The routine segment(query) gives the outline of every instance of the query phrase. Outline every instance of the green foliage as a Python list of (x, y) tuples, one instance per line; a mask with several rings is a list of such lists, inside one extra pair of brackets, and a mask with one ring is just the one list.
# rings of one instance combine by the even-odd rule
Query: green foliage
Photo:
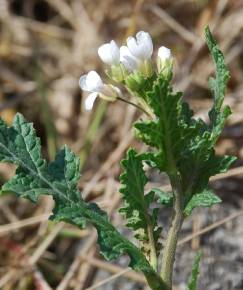
[(134, 124), (136, 131), (138, 138), (139, 138), (148, 145), (154, 147), (159, 151), (153, 155), (153, 160), (160, 171), (163, 171), (169, 174), (175, 171), (176, 160), (179, 160), (181, 147), (184, 141), (183, 131), (183, 127), (180, 122), (183, 122), (182, 112), (184, 112), (181, 98), (182, 97), (181, 93), (173, 93), (171, 86), (172, 73), (170, 73), (166, 79), (163, 74), (160, 74), (154, 83), (152, 91), (147, 92), (146, 100), (148, 105), (154, 113), (156, 119), (147, 121), (140, 121)]
[(45, 194), (51, 195), (55, 202), (52, 219), (55, 221), (66, 221), (82, 228), (87, 222), (92, 224), (96, 227), (98, 234), (98, 241), (102, 255), (109, 260), (115, 259), (124, 254), (128, 254), (130, 258), (130, 265), (133, 269), (141, 271), (147, 276), (152, 277), (157, 284), (161, 280), (151, 267), (145, 257), (139, 249), (119, 233), (110, 223), (106, 214), (95, 204), (86, 203), (82, 198), (80, 193), (77, 188), (80, 175), (80, 167), (79, 160), (70, 149), (66, 146), (57, 153), (55, 160), (48, 165), (41, 155), (40, 139), (36, 137), (32, 124), (26, 122), (22, 115), (16, 114), (12, 127), (8, 127), (1, 119), (0, 124), (0, 161), (12, 163), (17, 165), (16, 175), (3, 185), (1, 192), (12, 192), (19, 196), (30, 200), (36, 202), (39, 196)]
[(207, 189), (200, 193), (193, 195), (193, 196), (190, 200), (186, 206), (185, 210), (184, 208), (184, 212), (186, 215), (190, 215), (191, 214), (193, 209), (197, 207), (210, 207), (213, 205), (221, 202), (221, 199), (217, 196), (210, 190)]
[(145, 186), (147, 182), (147, 178), (143, 169), (142, 161), (140, 157), (133, 148), (128, 151), (126, 159), (121, 162), (124, 172), (120, 177), (121, 185), (120, 191), (122, 194), (124, 202), (124, 206), (119, 211), (124, 214), (128, 227), (132, 229), (136, 232), (136, 238), (141, 241), (142, 247), (143, 252), (150, 256), (151, 246), (151, 242), (154, 243), (155, 247), (158, 253), (160, 246), (158, 241), (161, 232), (161, 228), (157, 226), (157, 217), (158, 209), (156, 208), (150, 211), (150, 206), (154, 199), (154, 192), (150, 192), (147, 194), (145, 194)]
[[(227, 83), (230, 77), (229, 72), (225, 66), (224, 57), (210, 31), (208, 26), (205, 31), (206, 40), (211, 54), (216, 67), (216, 78), (209, 78), (209, 85), (213, 93), (214, 97), (214, 104), (212, 109), (209, 114), (210, 118), (214, 127), (220, 126), (218, 132), (215, 132), (216, 135), (221, 133), (220, 129), (227, 117), (230, 113), (230, 108), (226, 105), (221, 112), (221, 108), (223, 103), (226, 90)], [(217, 131), (217, 129), (214, 130)]]
[(145, 78), (142, 72), (137, 71), (134, 73), (132, 73), (125, 78), (125, 83), (126, 85), (132, 92), (141, 97), (144, 99), (146, 98), (146, 92), (150, 90), (151, 90), (153, 83), (156, 78), (156, 74), (153, 74), (151, 77)]
[[(154, 82), (151, 90), (147, 91), (145, 99), (147, 104), (154, 113), (154, 118), (151, 120), (142, 120), (134, 124), (136, 131), (137, 137), (150, 146), (154, 148), (152, 152), (142, 154), (143, 158), (150, 166), (155, 167), (160, 171), (167, 173), (170, 179), (175, 175), (179, 176), (181, 192), (183, 193), (184, 207), (184, 211), (187, 215), (191, 213), (192, 209), (199, 206), (211, 206), (221, 200), (213, 195), (209, 195), (208, 187), (209, 179), (212, 176), (226, 171), (235, 159), (235, 157), (227, 156), (218, 156), (215, 154), (214, 147), (221, 133), (227, 119), (230, 114), (230, 110), (228, 106), (222, 107), (227, 83), (229, 77), (229, 73), (224, 63), (224, 58), (222, 53), (219, 49), (208, 28), (206, 30), (206, 40), (216, 66), (216, 79), (210, 78), (210, 87), (214, 95), (214, 103), (212, 108), (209, 113), (210, 121), (209, 125), (201, 119), (194, 119), (193, 113), (188, 104), (184, 103), (180, 92), (173, 92), (171, 83), (172, 79), (172, 72), (165, 75), (161, 72)], [(162, 195), (161, 203), (166, 204), (166, 195)], [(205, 201), (201, 200), (205, 197)]]
[(192, 270), (190, 278), (188, 283), (187, 290), (196, 290), (197, 288), (197, 283), (199, 272), (200, 261), (202, 256), (202, 252), (200, 251), (199, 251), (196, 256), (195, 259)]
[(165, 206), (166, 207), (172, 207), (173, 205), (173, 196), (171, 192), (166, 192), (161, 190), (157, 188), (153, 188), (155, 189), (150, 190), (155, 193), (155, 195), (157, 198), (157, 202)]
[[(12, 192), (33, 202), (37, 202), (40, 195), (50, 195), (55, 201), (52, 218), (55, 221), (65, 221), (83, 228), (87, 223), (92, 225), (96, 228), (98, 235), (98, 241), (102, 255), (109, 260), (116, 259), (126, 253), (130, 258), (130, 265), (133, 269), (143, 272), (152, 290), (172, 290), (172, 273), (179, 231), (185, 217), (191, 214), (194, 208), (203, 206), (209, 207), (222, 201), (209, 188), (209, 180), (212, 176), (226, 171), (236, 158), (231, 156), (217, 156), (214, 147), (231, 112), (229, 107), (223, 104), (229, 73), (225, 65), (223, 55), (207, 27), (206, 31), (206, 40), (216, 68), (216, 78), (210, 78), (209, 85), (214, 97), (213, 105), (209, 113), (209, 123), (199, 118), (195, 118), (188, 104), (183, 101), (182, 93), (174, 91), (172, 85), (172, 57), (160, 65), (162, 71), (145, 74), (138, 70), (131, 73), (121, 70), (121, 66), (112, 68), (115, 80), (124, 84), (136, 97), (140, 108), (147, 113), (148, 118), (139, 120), (134, 126), (137, 137), (150, 147), (149, 151), (138, 154), (135, 150), (130, 149), (122, 163), (123, 172), (120, 178), (121, 184), (120, 192), (123, 199), (123, 205), (120, 211), (125, 216), (127, 227), (133, 231), (139, 243), (139, 248), (122, 236), (110, 222), (107, 214), (95, 204), (85, 202), (78, 188), (78, 183), (80, 176), (80, 161), (66, 145), (56, 155), (55, 160), (49, 163), (42, 158), (40, 139), (36, 137), (32, 124), (26, 122), (22, 115), (17, 114), (10, 128), (0, 119), (0, 161), (15, 164), (17, 167), (15, 176), (3, 185), (1, 192)], [(163, 255), (161, 277), (157, 272), (157, 259), (160, 253), (159, 238), (162, 230), (157, 221), (161, 205), (174, 209), (172, 225), (168, 234)], [(169, 192), (164, 192), (157, 188), (147, 191), (146, 187), (148, 180), (143, 167), (145, 162), (153, 168), (167, 174), (173, 189)], [(201, 254), (197, 254), (188, 286), (188, 290), (196, 290), (197, 279)]]

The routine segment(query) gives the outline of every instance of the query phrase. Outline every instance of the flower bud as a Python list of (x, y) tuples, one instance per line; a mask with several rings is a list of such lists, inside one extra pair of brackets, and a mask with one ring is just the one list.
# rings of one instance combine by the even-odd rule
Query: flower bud
[(173, 60), (171, 54), (171, 50), (163, 46), (161, 46), (158, 51), (157, 66), (159, 74), (161, 72), (165, 74), (166, 74), (172, 70)]
[(159, 57), (161, 61), (163, 61), (171, 57), (171, 50), (165, 47), (166, 46), (161, 46), (158, 51), (158, 57)]

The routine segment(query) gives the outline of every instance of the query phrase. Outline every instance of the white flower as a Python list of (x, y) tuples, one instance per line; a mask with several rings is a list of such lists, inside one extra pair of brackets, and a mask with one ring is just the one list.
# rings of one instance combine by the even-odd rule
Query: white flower
[(149, 34), (145, 32), (141, 31), (136, 34), (136, 38), (130, 36), (127, 40), (127, 46), (122, 46), (120, 49), (120, 60), (121, 62), (129, 72), (138, 71), (142, 73), (145, 77), (148, 77), (152, 75), (153, 71), (152, 62), (151, 63), (151, 58), (153, 51), (153, 45), (152, 40)]
[(89, 94), (85, 101), (85, 109), (87, 110), (91, 110), (96, 99), (99, 96), (104, 99), (108, 101), (114, 101), (121, 94), (120, 89), (116, 87), (111, 85), (104, 84), (98, 73), (94, 71), (90, 71), (89, 73), (80, 77), (79, 84), (82, 90), (92, 93), (90, 94)]
[(127, 46), (121, 46), (120, 49), (120, 60), (121, 62), (125, 67), (128, 71), (133, 71), (137, 69), (138, 69), (139, 63), (140, 65), (140, 60), (133, 56)]
[(85, 104), (85, 110), (89, 111), (92, 110), (93, 106), (95, 101), (98, 96), (98, 93), (94, 93), (96, 92), (89, 94), (85, 100), (84, 106)]
[(106, 43), (100, 46), (98, 50), (98, 54), (102, 61), (107, 64), (110, 65), (118, 65), (120, 60), (120, 53), (119, 48), (114, 40), (113, 39), (110, 43)]
[(171, 57), (171, 50), (165, 47), (166, 46), (161, 46), (158, 51), (158, 57), (159, 57), (161, 61), (165, 61), (167, 59)]
[(148, 60), (151, 58), (153, 51), (153, 45), (151, 37), (149, 34), (143, 31), (141, 31), (136, 34), (136, 39), (133, 37), (129, 37), (127, 40), (127, 46), (129, 49), (132, 55), (137, 58), (144, 61), (144, 60)]
[(102, 89), (104, 85), (102, 80), (101, 79), (99, 75), (96, 71), (90, 71), (89, 73), (84, 75), (80, 77), (79, 84), (82, 90), (90, 92), (102, 92)]

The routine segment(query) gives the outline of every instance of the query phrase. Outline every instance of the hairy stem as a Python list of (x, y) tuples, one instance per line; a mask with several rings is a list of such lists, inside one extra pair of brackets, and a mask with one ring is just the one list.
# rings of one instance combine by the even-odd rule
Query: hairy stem
[(183, 199), (181, 191), (180, 181), (179, 176), (175, 174), (175, 175), (170, 176), (170, 179), (172, 187), (175, 200), (174, 203), (174, 213), (172, 221), (167, 237), (163, 253), (163, 257), (161, 271), (161, 277), (166, 285), (167, 290), (172, 290), (172, 280), (174, 263), (175, 259), (176, 249), (179, 233), (184, 219), (183, 208)]

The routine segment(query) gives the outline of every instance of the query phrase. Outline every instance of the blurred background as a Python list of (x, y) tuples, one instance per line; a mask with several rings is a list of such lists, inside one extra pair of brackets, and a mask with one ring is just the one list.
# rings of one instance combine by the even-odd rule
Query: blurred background
[[(239, 157), (229, 172), (212, 179), (211, 185), (224, 202), (210, 209), (197, 210), (184, 224), (178, 248), (175, 275), (175, 289), (183, 290), (189, 275), (195, 254), (198, 249), (203, 249), (199, 290), (243, 290), (243, 161), (243, 0), (237, 0), (122, 0), (0, 0), (0, 115), (10, 125), (14, 115), (18, 111), (34, 124), (43, 146), (43, 155), (49, 160), (53, 158), (57, 149), (67, 143), (81, 159), (82, 168), (80, 186), (86, 200), (96, 202), (110, 214), (113, 224), (130, 238), (132, 234), (124, 228), (124, 221), (116, 210), (120, 206), (119, 185), (120, 161), (130, 145), (142, 150), (141, 144), (135, 140), (131, 131), (132, 122), (141, 116), (135, 108), (119, 102), (107, 103), (97, 100), (93, 112), (86, 112), (83, 105), (85, 97), (78, 87), (78, 80), (81, 74), (94, 68), (104, 76), (104, 67), (97, 55), (97, 48), (103, 43), (115, 39), (120, 45), (130, 36), (141, 30), (148, 31), (153, 37), (155, 49), (162, 45), (171, 48), (175, 61), (175, 88), (184, 91), (184, 98), (189, 101), (197, 116), (205, 118), (213, 100), (207, 85), (208, 77), (215, 71), (204, 41), (204, 28), (208, 23), (225, 55), (231, 74), (226, 101), (232, 108), (233, 114), (230, 118), (216, 149), (219, 154), (231, 154)], [(124, 257), (112, 264), (103, 260), (96, 246), (96, 232), (90, 227), (82, 231), (69, 225), (47, 222), (53, 205), (51, 199), (43, 197), (36, 206), (25, 200), (8, 195), (0, 197), (0, 289), (7, 290), (67, 290), (98, 289), (102, 290), (147, 289), (142, 276), (126, 268), (129, 261)], [(0, 182), (7, 180), (14, 174), (14, 168), (6, 164), (0, 164)], [(149, 172), (150, 186), (167, 186), (167, 180), (157, 176), (155, 172)], [(160, 217), (162, 224), (168, 224), (169, 211), (163, 210)]]

